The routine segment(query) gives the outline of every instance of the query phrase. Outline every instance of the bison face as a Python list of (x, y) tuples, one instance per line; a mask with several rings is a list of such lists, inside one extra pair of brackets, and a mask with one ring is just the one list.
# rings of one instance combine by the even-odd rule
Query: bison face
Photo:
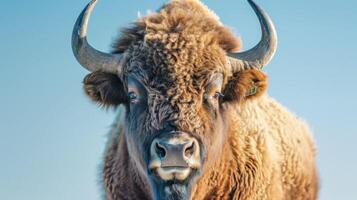
[[(215, 74), (201, 90), (198, 89), (191, 93), (184, 95), (174, 82), (171, 87), (167, 87), (167, 84), (162, 85), (165, 89), (152, 85), (145, 84), (142, 78), (138, 80), (137, 76), (129, 75), (127, 83), (127, 92), (129, 100), (127, 106), (127, 128), (126, 130), (129, 150), (134, 156), (143, 173), (148, 177), (154, 192), (158, 199), (162, 199), (174, 195), (175, 197), (188, 195), (191, 187), (194, 183), (196, 179), (205, 168), (210, 158), (218, 158), (225, 138), (224, 124), (222, 115), (223, 111), (220, 106), (223, 78), (222, 74)], [(159, 85), (163, 83), (162, 82), (154, 82)]]

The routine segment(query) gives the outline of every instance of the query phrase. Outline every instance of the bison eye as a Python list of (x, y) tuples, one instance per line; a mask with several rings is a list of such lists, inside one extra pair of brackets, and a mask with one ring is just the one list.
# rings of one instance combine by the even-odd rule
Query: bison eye
[(129, 92), (128, 94), (128, 98), (131, 104), (132, 103), (137, 103), (138, 97), (136, 96), (138, 95), (133, 92)]
[(224, 97), (224, 96), (223, 94), (219, 92), (215, 92), (212, 96), (212, 94), (210, 95), (206, 93), (204, 96), (205, 100), (210, 101), (214, 100), (218, 100)]
[(224, 97), (225, 96), (221, 93), (219, 92), (216, 92), (213, 97), (215, 99), (219, 99)]

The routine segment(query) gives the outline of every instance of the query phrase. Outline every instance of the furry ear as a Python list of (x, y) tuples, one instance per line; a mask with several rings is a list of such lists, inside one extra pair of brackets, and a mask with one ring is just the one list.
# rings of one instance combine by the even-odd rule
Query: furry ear
[(99, 72), (94, 72), (89, 74), (84, 78), (83, 83), (83, 88), (86, 94), (95, 102), (99, 103), (100, 105), (105, 107), (116, 106), (127, 101), (127, 96), (126, 96), (123, 84), (119, 77), (113, 74), (97, 71)]
[(228, 102), (236, 102), (240, 103), (244, 101), (245, 100), (250, 99), (261, 96), (266, 91), (267, 85), (267, 77), (262, 71), (255, 69), (250, 69), (252, 70), (247, 70), (235, 73), (232, 77), (233, 77), (228, 83), (224, 90), (224, 100)]

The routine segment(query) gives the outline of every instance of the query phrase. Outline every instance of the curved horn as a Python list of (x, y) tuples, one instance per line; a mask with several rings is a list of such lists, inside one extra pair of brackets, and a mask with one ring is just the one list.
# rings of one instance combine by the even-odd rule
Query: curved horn
[(264, 66), (269, 63), (271, 59), (272, 59), (277, 48), (277, 36), (274, 25), (267, 13), (262, 9), (252, 0), (247, 0), (255, 12), (259, 19), (261, 27), (262, 32), (262, 36), (260, 42), (256, 46), (249, 50), (244, 52), (234, 53), (228, 53), (233, 70), (234, 71), (238, 71), (246, 69), (259, 68), (261, 69)]
[(87, 41), (87, 34), (88, 22), (92, 11), (97, 1), (96, 0), (92, 0), (85, 8), (81, 13), (78, 18), (75, 24), (72, 35), (72, 48), (74, 55), (79, 63), (85, 68), (90, 71), (97, 71), (99, 70), (111, 73), (119, 73), (121, 69), (120, 65), (120, 61), (122, 56), (119, 54), (114, 54), (104, 53), (97, 50), (90, 45)]

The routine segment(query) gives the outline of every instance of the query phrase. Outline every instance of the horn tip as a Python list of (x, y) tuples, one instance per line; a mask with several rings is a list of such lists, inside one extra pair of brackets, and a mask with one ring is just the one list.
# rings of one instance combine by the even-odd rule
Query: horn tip
[(257, 4), (252, 0), (247, 0), (249, 4)]
[(247, 0), (251, 7), (256, 11), (257, 10), (261, 10), (260, 6), (253, 0)]

